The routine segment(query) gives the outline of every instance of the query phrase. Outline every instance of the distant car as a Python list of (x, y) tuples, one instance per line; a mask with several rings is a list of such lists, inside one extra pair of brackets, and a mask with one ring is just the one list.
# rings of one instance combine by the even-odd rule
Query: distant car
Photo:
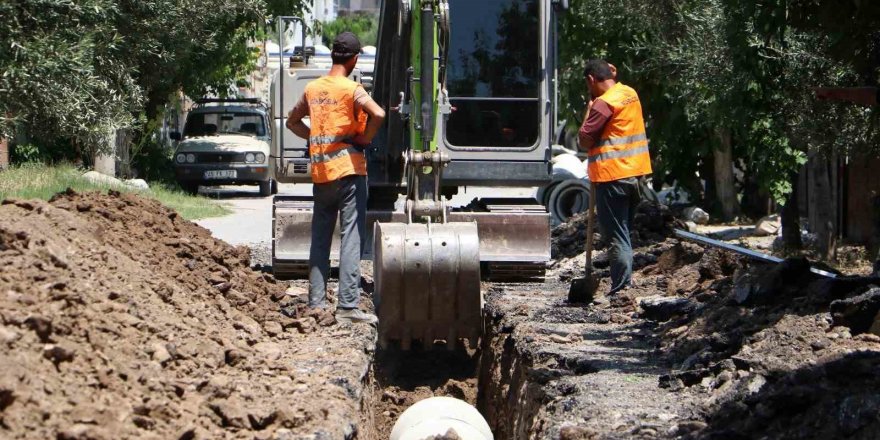
[(259, 185), (260, 196), (268, 196), (277, 193), (277, 184), (271, 177), (269, 164), (270, 144), (270, 133), (266, 106), (256, 99), (203, 99), (197, 101), (197, 106), (188, 113), (183, 134), (173, 132), (170, 138), (180, 141), (174, 155), (174, 162), (177, 181), (185, 191), (196, 194), (200, 185)]

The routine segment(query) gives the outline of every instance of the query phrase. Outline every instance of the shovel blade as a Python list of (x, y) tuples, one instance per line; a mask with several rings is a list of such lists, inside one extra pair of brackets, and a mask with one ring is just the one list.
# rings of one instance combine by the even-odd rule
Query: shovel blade
[(572, 281), (568, 295), (568, 303), (586, 303), (591, 302), (598, 288), (599, 283), (597, 279), (591, 276), (586, 276), (588, 277), (574, 279)]

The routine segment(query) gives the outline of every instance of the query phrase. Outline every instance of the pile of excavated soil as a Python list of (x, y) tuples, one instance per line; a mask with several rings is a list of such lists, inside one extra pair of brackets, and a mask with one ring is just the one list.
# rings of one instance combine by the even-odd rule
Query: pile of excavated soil
[(587, 305), (566, 303), (568, 280), (583, 273), (583, 254), (555, 262), (545, 285), (493, 285), (487, 297), (487, 335), (481, 367), (480, 408), (500, 438), (617, 438), (736, 439), (767, 438), (794, 439), (880, 439), (880, 315), (880, 278), (842, 277), (832, 280), (811, 274), (807, 260), (789, 260), (779, 265), (756, 264), (729, 252), (685, 242), (661, 234), (636, 243), (634, 286), (610, 297), (600, 294), (608, 290), (608, 260), (600, 250), (594, 259), (594, 275), (602, 277), (597, 302)]
[(362, 379), (367, 373), (374, 332), (365, 326), (320, 327), (321, 316), (295, 318), (282, 315), (279, 308), (293, 305), (285, 286), (250, 268), (247, 248), (233, 248), (154, 201), (116, 192), (79, 194), (69, 191), (48, 202), (7, 200), (0, 207), (0, 391), (0, 438), (110, 439), (125, 438), (185, 439), (215, 438), (344, 438), (357, 430)]
[(879, 278), (843, 277), (833, 280), (811, 274), (807, 260), (789, 260), (777, 266), (753, 265), (727, 252), (679, 242), (658, 256), (658, 262), (637, 273), (637, 286), (611, 298), (608, 312), (656, 323), (659, 353), (672, 367), (669, 373), (660, 377), (658, 385), (672, 393), (694, 396), (706, 425), (686, 436), (690, 438), (744, 439), (761, 437), (798, 439), (855, 438), (880, 438), (880, 399), (875, 391), (880, 385), (880, 337), (869, 332), (880, 308)]

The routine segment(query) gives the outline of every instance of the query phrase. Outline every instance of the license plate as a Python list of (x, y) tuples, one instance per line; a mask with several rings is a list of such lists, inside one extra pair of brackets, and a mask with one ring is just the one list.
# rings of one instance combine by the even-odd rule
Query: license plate
[(237, 170), (210, 170), (205, 172), (205, 179), (233, 179), (237, 177)]

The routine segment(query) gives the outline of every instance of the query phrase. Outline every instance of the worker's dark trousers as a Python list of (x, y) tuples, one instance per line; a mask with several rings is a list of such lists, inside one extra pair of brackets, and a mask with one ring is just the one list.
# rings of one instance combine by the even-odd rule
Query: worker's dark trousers
[(637, 206), (641, 199), (638, 178), (628, 178), (611, 182), (597, 183), (596, 186), (598, 219), (602, 234), (609, 244), (608, 255), (610, 263), (611, 283), (610, 293), (615, 293), (631, 284), (633, 252), (630, 237), (630, 231)]
[(340, 247), (338, 307), (345, 309), (357, 308), (359, 302), (360, 272), (360, 261), (366, 238), (366, 211), (368, 190), (366, 176), (351, 175), (336, 181), (313, 185), (314, 207), (309, 264), (309, 307), (327, 308), (326, 291), (330, 268), (330, 253), (333, 233), (339, 217), (340, 226)]

